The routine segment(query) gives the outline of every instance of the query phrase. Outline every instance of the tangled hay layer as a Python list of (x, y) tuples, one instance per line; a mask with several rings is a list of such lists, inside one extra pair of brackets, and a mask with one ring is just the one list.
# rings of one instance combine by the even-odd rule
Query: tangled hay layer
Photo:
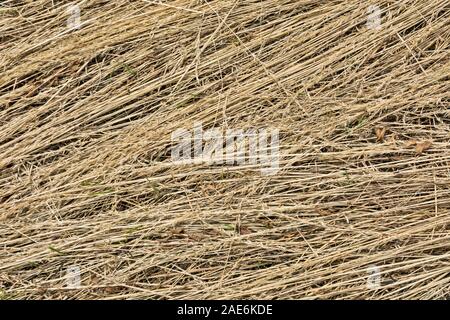
[[(368, 1), (352, 0), (232, 0), (114, 1), (96, 0), (79, 2), (82, 26), (78, 29), (67, 29), (67, 1), (2, 1), (0, 11), (0, 298), (185, 299), (413, 298), (445, 299), (450, 293), (450, 124), (449, 87), (450, 13), (448, 0), (376, 1), (382, 12), (382, 30), (366, 28)], [(257, 165), (230, 166), (201, 163), (181, 166), (171, 163), (171, 133), (180, 128), (192, 129), (194, 122), (201, 122), (205, 128), (277, 128), (280, 132), (280, 170), (273, 176), (262, 175)], [(67, 289), (64, 271), (75, 264), (81, 271), (81, 288)], [(377, 266), (381, 272), (380, 287), (367, 287), (368, 267)]]

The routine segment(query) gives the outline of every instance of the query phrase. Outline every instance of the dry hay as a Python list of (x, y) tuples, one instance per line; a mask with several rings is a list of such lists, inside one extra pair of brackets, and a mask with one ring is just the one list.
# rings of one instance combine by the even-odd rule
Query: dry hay
[[(0, 2), (0, 297), (4, 299), (41, 298), (112, 299), (304, 299), (356, 299), (444, 299), (450, 295), (450, 138), (449, 85), (450, 13), (448, 0), (375, 1), (383, 12), (381, 31), (366, 27), (368, 1), (280, 0), (191, 0), (155, 1), (107, 0), (79, 1), (82, 25), (79, 29), (67, 29), (67, 1), (36, 0)], [(170, 160), (171, 133), (180, 128), (192, 128), (194, 122), (202, 122), (205, 128), (278, 128), (280, 132), (280, 171), (267, 177), (256, 167), (201, 164), (175, 165)], [(81, 288), (69, 289), (65, 282), (65, 269), (75, 265), (81, 270)], [(368, 270), (373, 265), (381, 271), (380, 287), (368, 287)]]

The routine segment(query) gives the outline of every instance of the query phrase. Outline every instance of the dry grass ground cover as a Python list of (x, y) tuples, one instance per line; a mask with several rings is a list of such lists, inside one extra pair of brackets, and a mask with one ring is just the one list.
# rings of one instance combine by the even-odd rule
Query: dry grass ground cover
[[(105, 0), (79, 1), (81, 28), (67, 28), (67, 1), (36, 0), (0, 2), (0, 295), (4, 299), (41, 298), (82, 299), (227, 299), (402, 298), (445, 299), (450, 293), (450, 112), (449, 95), (450, 5), (448, 0), (367, 1), (357, 0), (189, 0), (157, 1)], [(267, 177), (255, 165), (235, 166), (202, 163), (177, 165), (171, 161), (171, 133), (180, 128), (191, 129), (196, 121), (206, 128), (277, 128), (280, 132), (280, 170)], [(381, 30), (366, 27), (368, 5), (377, 4), (382, 10)], [(67, 289), (65, 274), (69, 266), (79, 266), (82, 286)], [(368, 268), (377, 267), (381, 271), (380, 287), (367, 286)]]

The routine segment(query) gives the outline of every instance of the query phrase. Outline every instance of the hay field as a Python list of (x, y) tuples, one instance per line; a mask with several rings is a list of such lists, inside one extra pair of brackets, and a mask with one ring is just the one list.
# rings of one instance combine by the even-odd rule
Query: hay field
[[(448, 0), (347, 0), (175, 0), (169, 1), (107, 0), (61, 1), (41, 0), (5, 0), (0, 3), (0, 299), (445, 299), (450, 297), (450, 4)], [(196, 122), (206, 128), (276, 128), (279, 132), (279, 169), (274, 175), (263, 175), (258, 165), (176, 164), (171, 160), (172, 133), (181, 128), (191, 130)], [(368, 27), (368, 5), (377, 5), (381, 10), (381, 28)], [(70, 27), (69, 5), (78, 4), (81, 26)], [(67, 270), (79, 270), (80, 286), (67, 286)]]

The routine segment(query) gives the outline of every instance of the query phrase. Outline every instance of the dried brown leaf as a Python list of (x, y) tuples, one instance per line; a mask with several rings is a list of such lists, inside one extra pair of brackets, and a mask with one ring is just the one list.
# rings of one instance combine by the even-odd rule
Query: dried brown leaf
[(411, 140), (406, 141), (405, 143), (405, 147), (410, 147), (415, 145), (419, 142), (416, 140), (411, 139)]
[(421, 154), (425, 151), (431, 147), (432, 143), (431, 141), (422, 141), (424, 142), (417, 143), (415, 149), (415, 150), (417, 154)]
[(247, 227), (243, 226), (241, 226), (239, 230), (241, 235), (244, 235), (253, 233), (253, 230)]
[(385, 139), (384, 138), (386, 131), (386, 127), (378, 127), (375, 129), (375, 133), (377, 138), (377, 142), (381, 142)]
[(174, 228), (170, 230), (170, 231), (172, 235), (176, 235), (183, 234), (184, 233), (184, 229), (179, 227), (175, 228)]

